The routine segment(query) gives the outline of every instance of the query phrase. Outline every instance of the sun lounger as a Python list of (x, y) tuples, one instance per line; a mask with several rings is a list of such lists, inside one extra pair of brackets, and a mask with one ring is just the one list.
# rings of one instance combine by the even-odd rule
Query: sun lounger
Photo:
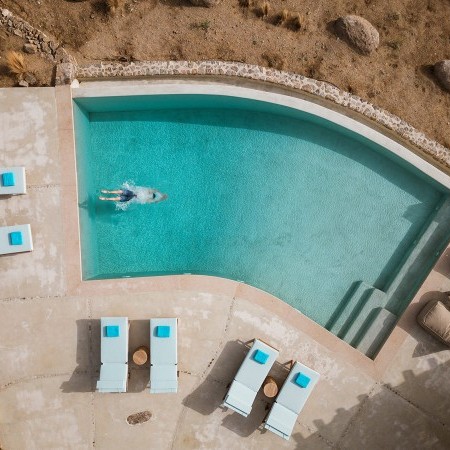
[(26, 194), (26, 186), (25, 167), (11, 167), (9, 168), (0, 168), (0, 195), (7, 195)]
[(121, 392), (126, 392), (128, 375), (128, 352), (129, 330), (127, 317), (103, 317), (101, 320), (101, 359), (100, 378), (97, 383), (97, 390), (102, 393)]
[(257, 393), (260, 388), (279, 354), (278, 350), (259, 340), (255, 339), (253, 344), (240, 367), (221, 406), (229, 408), (242, 415), (247, 417), (251, 411)]
[(176, 393), (178, 386), (177, 346), (177, 318), (159, 318), (150, 320), (150, 393)]
[(311, 369), (298, 362), (295, 362), (272, 407), (265, 421), (264, 427), (287, 440), (289, 439), (297, 419), (315, 385), (319, 379), (320, 375)]
[(24, 252), (28, 252), (33, 250), (33, 245), (30, 224), (22, 225), (0, 227), (0, 255)]

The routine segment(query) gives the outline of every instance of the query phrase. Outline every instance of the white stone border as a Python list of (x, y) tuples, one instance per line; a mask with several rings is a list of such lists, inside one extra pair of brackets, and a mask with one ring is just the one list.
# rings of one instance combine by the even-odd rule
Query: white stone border
[(91, 79), (125, 77), (145, 77), (187, 75), (203, 75), (239, 77), (254, 80), (273, 83), (316, 95), (357, 112), (391, 130), (414, 145), (424, 153), (446, 168), (450, 168), (450, 150), (437, 142), (432, 140), (399, 117), (388, 112), (356, 96), (344, 91), (329, 83), (312, 79), (298, 74), (243, 63), (219, 61), (148, 61), (144, 62), (118, 63), (102, 63), (80, 66), (76, 67), (76, 77), (80, 79)]
[(142, 84), (106, 83), (102, 85), (97, 83), (93, 86), (74, 88), (72, 92), (72, 98), (107, 97), (153, 95), (174, 95), (181, 94), (214, 95), (236, 97), (267, 102), (284, 106), (305, 112), (337, 124), (374, 142), (415, 167), (435, 180), (450, 190), (450, 177), (437, 168), (389, 137), (362, 123), (352, 118), (308, 100), (282, 94), (264, 91), (258, 89), (204, 81), (168, 83), (161, 80), (150, 85)]

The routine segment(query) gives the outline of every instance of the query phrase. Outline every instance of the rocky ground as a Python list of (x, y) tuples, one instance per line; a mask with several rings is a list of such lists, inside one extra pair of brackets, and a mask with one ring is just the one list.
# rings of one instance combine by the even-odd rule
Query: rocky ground
[[(376, 2), (372, 0), (338, 0), (330, 2), (311, 0), (270, 0), (267, 17), (261, 18), (261, 3), (243, 7), (240, 0), (222, 0), (216, 5), (210, 8), (192, 6), (189, 0), (129, 0), (113, 15), (108, 13), (104, 0), (71, 1), (67, 0), (0, 0), (0, 7), (9, 9), (59, 42), (81, 63), (99, 60), (140, 60), (183, 59), (196, 60), (215, 59), (240, 61), (283, 69), (330, 82), (396, 114), (441, 143), (450, 148), (450, 94), (436, 80), (430, 67), (439, 60), (450, 59), (450, 19), (450, 0), (395, 0), (388, 2)], [(359, 15), (368, 20), (379, 33), (379, 44), (377, 50), (365, 55), (336, 36), (333, 24), (336, 19), (349, 14)], [(24, 44), (22, 40), (0, 28), (0, 86), (12, 86), (16, 82), (8, 73), (4, 60), (6, 51), (10, 49), (20, 50)], [(36, 55), (28, 55), (26, 59), (41, 85), (50, 84), (53, 75), (51, 63)], [(287, 24), (279, 24), (279, 14), (283, 9), (300, 14), (301, 25), (299, 30)]]

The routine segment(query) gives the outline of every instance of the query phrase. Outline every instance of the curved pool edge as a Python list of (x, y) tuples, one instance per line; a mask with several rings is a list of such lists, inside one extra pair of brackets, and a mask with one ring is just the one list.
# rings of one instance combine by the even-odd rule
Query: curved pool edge
[(294, 73), (244, 63), (212, 60), (213, 61), (143, 61), (127, 63), (103, 62), (84, 65), (74, 65), (73, 72), (74, 77), (81, 80), (100, 80), (134, 78), (181, 77), (192, 76), (196, 77), (207, 76), (208, 78), (219, 77), (235, 80), (243, 80), (263, 82), (270, 86), (279, 86), (312, 95), (319, 99), (326, 100), (345, 108), (350, 112), (355, 112), (394, 133), (419, 149), (422, 156), (440, 165), (445, 169), (450, 170), (450, 149), (429, 138), (423, 133), (399, 117), (353, 94), (342, 90), (330, 83), (310, 78)]
[(160, 80), (158, 82), (147, 84), (142, 84), (131, 82), (118, 84), (114, 82), (100, 85), (72, 88), (72, 95), (74, 99), (79, 99), (95, 97), (147, 96), (158, 95), (212, 95), (234, 97), (274, 104), (286, 107), (315, 116), (330, 122), (354, 133), (379, 145), (392, 154), (429, 176), (448, 189), (450, 189), (450, 176), (445, 172), (389, 136), (361, 121), (308, 99), (268, 90), (262, 90), (255, 86), (239, 86), (216, 82), (195, 81), (174, 83)]
[(402, 316), (374, 359), (369, 358), (309, 318), (300, 311), (294, 308), (282, 300), (262, 290), (242, 282), (219, 277), (203, 275), (172, 275), (152, 277), (83, 281), (73, 284), (67, 295), (92, 297), (116, 295), (123, 295), (125, 300), (127, 294), (144, 294), (176, 292), (196, 293), (200, 296), (205, 295), (221, 295), (233, 298), (233, 302), (249, 302), (262, 308), (272, 315), (280, 317), (287, 323), (299, 329), (315, 341), (340, 357), (375, 380), (380, 380), (408, 335), (413, 328), (418, 308), (422, 306), (421, 298), (425, 292), (429, 291), (435, 280), (436, 274), (431, 273)]
[(292, 323), (319, 343), (339, 354), (351, 364), (359, 368), (372, 378), (381, 379), (382, 375), (406, 338), (414, 320), (418, 305), (424, 292), (435, 289), (438, 284), (435, 271), (430, 274), (400, 319), (373, 361), (280, 299), (261, 290), (240, 282), (217, 277), (198, 275), (183, 275), (86, 281), (82, 281), (80, 237), (79, 233), (78, 202), (75, 148), (72, 103), (73, 90), (68, 85), (55, 88), (58, 124), (57, 122), (61, 170), (61, 191), (65, 200), (61, 206), (62, 223), (66, 245), (64, 246), (65, 292), (67, 296), (92, 295), (104, 295), (123, 294), (125, 298), (127, 292), (148, 292), (181, 290), (202, 293), (217, 293), (243, 299), (257, 303), (270, 311), (280, 312), (285, 320)]

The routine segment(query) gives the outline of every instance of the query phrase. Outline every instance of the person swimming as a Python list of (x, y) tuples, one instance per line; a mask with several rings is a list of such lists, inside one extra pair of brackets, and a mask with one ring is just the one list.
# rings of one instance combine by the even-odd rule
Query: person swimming
[(99, 199), (103, 201), (112, 201), (118, 203), (127, 203), (134, 199), (138, 203), (158, 203), (168, 198), (167, 194), (164, 194), (155, 189), (151, 188), (139, 187), (135, 187), (134, 190), (128, 189), (124, 187), (123, 189), (113, 190), (107, 190), (105, 189), (101, 190), (101, 193), (106, 194), (113, 194), (113, 197), (108, 197), (100, 196)]
[(109, 201), (120, 202), (124, 203), (129, 201), (137, 196), (134, 192), (128, 189), (110, 190), (103, 189), (100, 193), (107, 194), (113, 194), (116, 196), (112, 197), (106, 197), (100, 196), (99, 199), (103, 201)]

